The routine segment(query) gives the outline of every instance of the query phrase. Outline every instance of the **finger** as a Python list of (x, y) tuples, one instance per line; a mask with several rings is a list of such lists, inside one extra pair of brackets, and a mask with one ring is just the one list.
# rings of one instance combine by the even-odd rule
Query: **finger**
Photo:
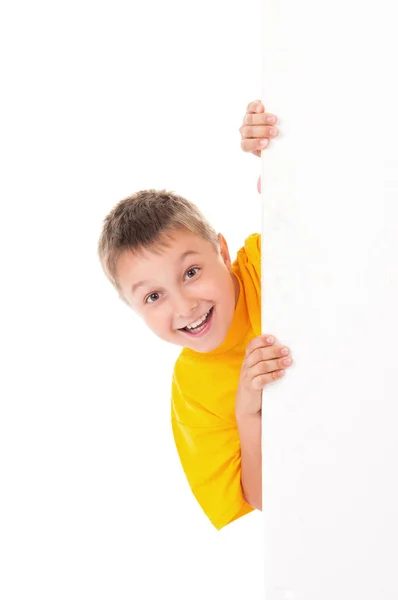
[(275, 360), (262, 361), (258, 363), (247, 371), (250, 379), (253, 379), (259, 376), (273, 373), (290, 367), (293, 362), (294, 361), (290, 358), (283, 358)]
[(266, 138), (273, 138), (277, 137), (279, 133), (279, 129), (273, 126), (267, 126), (255, 125), (257, 126), (242, 125), (239, 130), (240, 133), (243, 139)]
[(246, 363), (249, 368), (261, 361), (266, 360), (272, 360), (278, 358), (285, 358), (290, 355), (290, 349), (286, 346), (276, 346), (266, 343), (268, 344), (257, 345), (251, 349), (247, 353), (248, 347), (246, 350)]
[(241, 149), (246, 152), (251, 152), (259, 156), (261, 155), (261, 150), (267, 148), (269, 144), (269, 139), (263, 139), (259, 140), (257, 139), (245, 139), (241, 141)]
[(246, 114), (243, 121), (243, 125), (256, 126), (269, 124), (274, 125), (278, 122), (277, 116), (270, 113), (261, 113), (259, 114)]
[(256, 337), (251, 340), (248, 344), (246, 348), (246, 352), (245, 357), (249, 356), (254, 350), (267, 346), (272, 346), (275, 342), (275, 337), (270, 334), (263, 334)]
[[(265, 361), (266, 362), (271, 362), (275, 360), (283, 360), (291, 357), (289, 348), (285, 346), (272, 346), (270, 347), (263, 347), (257, 348), (248, 355), (245, 360), (246, 365), (250, 368)], [(281, 362), (277, 368), (283, 368), (288, 365)]]
[(250, 102), (247, 107), (246, 112), (247, 113), (260, 113), (264, 111), (264, 107), (261, 101), (262, 100), (255, 100), (257, 101)]
[(282, 378), (285, 374), (285, 370), (278, 370), (280, 371), (275, 371), (271, 373), (258, 376), (253, 379), (251, 385), (253, 389), (258, 390), (262, 389), (265, 386), (273, 382)]

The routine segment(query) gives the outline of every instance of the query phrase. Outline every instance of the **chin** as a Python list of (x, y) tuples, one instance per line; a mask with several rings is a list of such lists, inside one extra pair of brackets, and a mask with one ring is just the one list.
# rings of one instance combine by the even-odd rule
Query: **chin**
[(220, 336), (219, 339), (213, 337), (212, 339), (207, 340), (203, 340), (203, 344), (196, 344), (196, 348), (194, 344), (193, 344), (189, 346), (191, 349), (200, 353), (205, 353), (213, 351), (217, 349), (224, 342), (226, 335), (227, 334)]
[(204, 354), (210, 352), (214, 350), (218, 347), (219, 343), (218, 345), (209, 345), (205, 347), (200, 348), (187, 345), (183, 346), (186, 348), (188, 348), (193, 351), (198, 353), (202, 353)]
[(210, 352), (216, 349), (221, 344), (219, 343), (216, 344), (214, 343), (207, 342), (207, 344), (204, 344), (202, 348), (194, 348), (192, 347), (191, 349), (196, 351), (199, 353), (205, 353)]

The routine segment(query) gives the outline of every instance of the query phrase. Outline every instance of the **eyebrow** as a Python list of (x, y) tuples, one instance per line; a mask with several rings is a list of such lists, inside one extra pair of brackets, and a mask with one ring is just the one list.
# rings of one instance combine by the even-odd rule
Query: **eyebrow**
[[(181, 254), (180, 257), (176, 260), (176, 264), (183, 262), (183, 261), (187, 256), (192, 255), (199, 255), (199, 252), (192, 250), (188, 250)], [(131, 289), (131, 293), (133, 294), (137, 292), (138, 288), (139, 288), (150, 282), (147, 280), (143, 280), (132, 285)]]

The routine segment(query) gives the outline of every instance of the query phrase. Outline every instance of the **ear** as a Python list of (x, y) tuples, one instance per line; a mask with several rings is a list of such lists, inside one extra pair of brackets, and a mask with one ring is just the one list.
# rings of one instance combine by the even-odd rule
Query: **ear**
[(220, 232), (218, 235), (218, 237), (220, 248), (220, 253), (226, 266), (231, 270), (231, 262), (230, 255), (227, 243), (224, 237)]

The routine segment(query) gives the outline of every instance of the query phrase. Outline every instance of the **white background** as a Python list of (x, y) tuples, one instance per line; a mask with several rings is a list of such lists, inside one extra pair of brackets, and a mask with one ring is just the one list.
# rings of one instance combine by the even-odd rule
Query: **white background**
[(266, 203), (263, 252), (264, 328), (273, 330), (291, 345), (295, 362), (287, 378), (267, 390), (263, 410), (263, 464), (267, 600), (397, 600), (398, 524), (397, 348), (398, 328), (398, 114), (396, 6), (388, 0), (373, 3), (339, 0), (329, 4), (307, 0), (266, 0), (265, 87), (269, 101), (283, 116), (283, 135), (265, 160)]
[(196, 202), (216, 228), (226, 236), (234, 256), (248, 234), (260, 229), (260, 197), (255, 189), (261, 161), (240, 151), (239, 127), (248, 102), (261, 96), (261, 0), (238, 3), (208, 0), (195, 4), (181, 0), (134, 2), (79, 2), (2, 2), (0, 13), (1, 90), (1, 332), (2, 360), (0, 420), (0, 596), (2, 600), (49, 599), (149, 599), (166, 596), (176, 599), (263, 598), (262, 514), (254, 513), (218, 532), (212, 528), (187, 486), (173, 443), (170, 424), (170, 375), (179, 348), (167, 346), (146, 330), (117, 296), (100, 269), (95, 249), (104, 217), (117, 201), (134, 191), (151, 187), (172, 189)]

